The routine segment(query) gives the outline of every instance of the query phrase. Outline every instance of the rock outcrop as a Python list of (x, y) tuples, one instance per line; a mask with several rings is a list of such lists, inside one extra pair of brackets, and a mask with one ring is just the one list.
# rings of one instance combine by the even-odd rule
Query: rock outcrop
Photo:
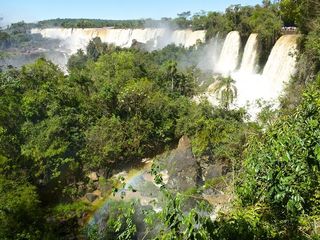
[(173, 150), (168, 159), (167, 166), (168, 173), (169, 177), (168, 184), (167, 184), (169, 188), (174, 189), (179, 191), (183, 191), (197, 186), (199, 181), (201, 178), (199, 171), (199, 166), (196, 159), (193, 154), (190, 141), (187, 136), (183, 136), (179, 141), (177, 149)]

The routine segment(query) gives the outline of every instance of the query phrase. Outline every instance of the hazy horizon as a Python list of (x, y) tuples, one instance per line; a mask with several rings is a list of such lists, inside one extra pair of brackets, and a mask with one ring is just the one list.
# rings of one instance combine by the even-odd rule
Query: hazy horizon
[(112, 19), (116, 20), (150, 18), (155, 19), (160, 19), (163, 17), (176, 17), (177, 14), (186, 11), (191, 11), (193, 14), (202, 11), (223, 11), (229, 6), (233, 4), (250, 5), (260, 4), (262, 0), (226, 0), (222, 2), (218, 2), (211, 0), (183, 0), (175, 0), (174, 2), (166, 0), (154, 2), (150, 5), (150, 1), (144, 0), (138, 0), (134, 1), (128, 0), (123, 0), (119, 1), (113, 0), (106, 1), (94, 0), (89, 1), (85, 0), (71, 0), (65, 1), (61, 0), (51, 1), (45, 1), (31, 0), (27, 1), (19, 0), (12, 0), (10, 1), (6, 1), (1, 4), (0, 17), (2, 17), (1, 25), (4, 26), (18, 21), (35, 22), (47, 19), (64, 18), (77, 18), (100, 19)]

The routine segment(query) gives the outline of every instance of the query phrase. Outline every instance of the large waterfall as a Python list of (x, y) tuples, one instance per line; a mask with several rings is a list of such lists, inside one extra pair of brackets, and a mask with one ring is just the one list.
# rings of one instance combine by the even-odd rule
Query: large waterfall
[[(226, 36), (224, 41), (217, 36), (206, 43), (199, 54), (198, 65), (201, 69), (206, 71), (210, 70), (215, 73), (230, 76), (234, 79), (238, 94), (234, 107), (250, 104), (252, 107), (258, 99), (269, 101), (273, 101), (277, 99), (283, 88), (295, 71), (295, 66), (296, 60), (295, 53), (297, 49), (297, 41), (298, 35), (284, 35), (277, 41), (272, 50), (265, 66), (261, 74), (256, 73), (257, 69), (257, 62), (259, 57), (258, 44), (258, 35), (253, 33), (249, 37), (245, 46), (242, 59), (240, 59), (241, 40), (239, 32), (233, 31)], [(172, 31), (162, 28), (128, 29), (94, 28), (80, 29), (48, 28), (50, 29), (32, 29), (32, 33), (37, 33), (47, 38), (61, 39), (59, 50), (68, 55), (75, 53), (77, 49), (84, 49), (90, 40), (95, 37), (100, 37), (103, 42), (112, 43), (121, 47), (130, 47), (133, 40), (146, 44), (147, 50), (159, 49), (171, 43), (188, 47), (193, 45), (200, 41), (205, 42), (205, 31), (178, 30)], [(248, 112), (254, 115), (258, 112), (258, 108), (250, 107)], [(216, 105), (216, 98), (211, 94), (211, 98)], [(240, 61), (241, 63), (239, 69), (237, 69)], [(68, 61), (64, 58), (65, 63)]]
[(297, 48), (297, 41), (298, 35), (284, 35), (277, 41), (272, 50), (263, 71), (263, 77), (269, 80), (272, 85), (273, 91), (281, 91), (283, 84), (289, 80), (291, 76), (295, 73), (296, 55), (295, 53)]
[(256, 73), (255, 72), (257, 68), (258, 52), (258, 34), (253, 33), (253, 34), (250, 35), (245, 46), (240, 69), (240, 72), (252, 73)]
[(241, 41), (239, 32), (237, 31), (231, 31), (227, 36), (224, 43), (220, 56), (219, 60), (216, 66), (215, 71), (224, 75), (228, 75), (234, 71), (237, 68), (238, 64), (239, 54), (241, 45)]
[(205, 42), (205, 31), (179, 30), (172, 31), (161, 28), (130, 29), (93, 28), (80, 29), (78, 28), (74, 29), (56, 28), (48, 28), (46, 29), (32, 29), (31, 33), (35, 34), (37, 33), (42, 35), (43, 37), (63, 40), (61, 47), (70, 53), (75, 53), (77, 49), (84, 49), (91, 39), (95, 37), (100, 37), (103, 42), (115, 44), (116, 46), (125, 47), (130, 47), (133, 40), (143, 43), (151, 42), (151, 49), (159, 49), (171, 43), (188, 47), (195, 45), (198, 41)]
[[(232, 78), (236, 80), (236, 85), (238, 92), (238, 96), (235, 104), (238, 106), (244, 106), (248, 103), (252, 105), (249, 109), (249, 113), (254, 117), (258, 113), (259, 109), (254, 105), (257, 100), (272, 102), (277, 106), (277, 100), (283, 89), (285, 84), (289, 81), (291, 76), (295, 73), (296, 56), (298, 35), (284, 35), (277, 41), (272, 50), (262, 73), (263, 74), (253, 74), (252, 71), (243, 71), (242, 67), (240, 71), (232, 73)], [(253, 55), (251, 53), (247, 55)]]

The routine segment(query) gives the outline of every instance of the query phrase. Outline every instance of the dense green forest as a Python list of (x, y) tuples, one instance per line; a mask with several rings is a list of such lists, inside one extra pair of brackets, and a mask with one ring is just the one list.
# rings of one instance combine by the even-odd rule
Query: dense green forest
[[(149, 232), (157, 224), (158, 230), (149, 238), (156, 239), (320, 239), (320, 233), (320, 29), (320, 6), (317, 1), (297, 0), (284, 0), (277, 4), (264, 1), (262, 6), (249, 7), (231, 6), (224, 14), (211, 12), (192, 16), (188, 13), (180, 14), (174, 21), (181, 27), (189, 27), (208, 30), (208, 38), (221, 31), (239, 30), (244, 36), (256, 31), (262, 34), (266, 48), (280, 35), (281, 25), (298, 25), (301, 35), (296, 75), (291, 81), (281, 99), (281, 107), (277, 110), (265, 108), (260, 114), (256, 122), (250, 121), (244, 109), (230, 109), (229, 105), (235, 97), (232, 79), (218, 78), (220, 85), (232, 90), (221, 91), (220, 106), (212, 106), (205, 98), (196, 103), (192, 98), (200, 92), (200, 81), (212, 81), (210, 77), (194, 67), (180, 66), (176, 61), (182, 57), (191, 59), (190, 50), (170, 45), (161, 50), (150, 52), (143, 51), (137, 48), (123, 49), (103, 43), (98, 39), (94, 39), (89, 43), (86, 53), (80, 50), (68, 60), (69, 75), (65, 75), (57, 66), (43, 58), (20, 69), (12, 68), (0, 71), (0, 239), (10, 240), (15, 239), (137, 239), (137, 227), (133, 219), (135, 209), (131, 203), (121, 202), (111, 211), (106, 232), (87, 230), (80, 220), (94, 208), (81, 197), (93, 188), (88, 173), (99, 172), (104, 181), (127, 166), (133, 166), (145, 158), (151, 158), (175, 148), (181, 136), (189, 136), (195, 157), (199, 159), (211, 158), (225, 162), (229, 167), (232, 197), (233, 201), (229, 211), (220, 215), (213, 221), (205, 213), (210, 206), (198, 195), (200, 188), (191, 191), (196, 203), (193, 208), (184, 209), (188, 198), (185, 193), (174, 192), (167, 188), (157, 167), (153, 167), (152, 172), (165, 197), (163, 209), (158, 213), (150, 211), (143, 216)], [(118, 23), (105, 21), (67, 20), (40, 21), (41, 26), (88, 27), (102, 27), (111, 25), (117, 27), (140, 27), (143, 21), (130, 21)], [(27, 35), (24, 23), (19, 23), (0, 33), (1, 41), (0, 48), (4, 49), (15, 44), (28, 43), (32, 40), (20, 40)], [(204, 183), (207, 188), (214, 187), (215, 181)], [(21, 29), (14, 33), (13, 28)]]

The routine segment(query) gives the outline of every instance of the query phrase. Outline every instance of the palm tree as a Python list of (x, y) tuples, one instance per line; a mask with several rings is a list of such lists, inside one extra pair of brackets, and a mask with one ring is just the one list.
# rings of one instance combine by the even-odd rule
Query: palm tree
[(177, 62), (173, 61), (167, 61), (165, 67), (166, 65), (166, 72), (167, 76), (171, 81), (171, 88), (172, 92), (174, 89), (175, 84), (176, 86), (175, 81), (177, 77), (177, 71), (178, 73), (177, 66)]
[(216, 79), (217, 82), (216, 82), (213, 87), (213, 91), (217, 96), (217, 98), (222, 106), (227, 109), (229, 109), (230, 103), (231, 105), (237, 96), (237, 89), (234, 84), (235, 84), (235, 80), (234, 80), (230, 77), (223, 77), (221, 76)]

